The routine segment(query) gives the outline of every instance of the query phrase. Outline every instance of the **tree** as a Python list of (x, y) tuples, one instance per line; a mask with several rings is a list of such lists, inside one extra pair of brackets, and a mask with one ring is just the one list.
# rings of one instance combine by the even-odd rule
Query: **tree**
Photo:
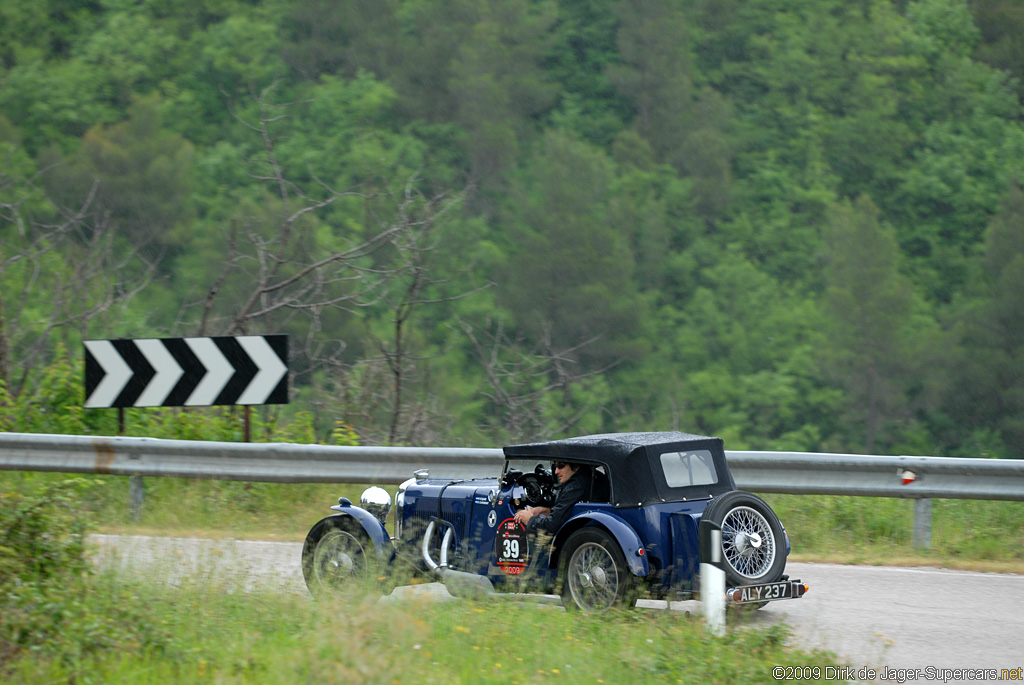
[(825, 268), (826, 287), (824, 305), (829, 322), (830, 347), (825, 353), (827, 369), (847, 393), (851, 420), (862, 427), (863, 449), (871, 454), (883, 438), (892, 438), (893, 423), (901, 419), (906, 420), (908, 409), (908, 389), (914, 385), (917, 365), (926, 363), (913, 344), (914, 301), (911, 283), (899, 270), (899, 251), (892, 230), (880, 224), (878, 209), (866, 195), (852, 203), (843, 203), (834, 207), (830, 218), (831, 232), (828, 239), (828, 262)]
[(402, 46), (397, 37), (401, 31), (396, 14), (399, 3), (393, 0), (356, 0), (341, 3), (330, 0), (313, 0), (308, 2), (289, 4), (282, 25), (288, 39), (281, 47), (282, 58), (306, 79), (315, 82), (324, 74), (355, 78), (361, 70), (366, 70), (382, 81), (390, 76), (394, 67), (401, 64), (400, 53)]
[(421, 346), (426, 336), (413, 333), (414, 316), (424, 307), (452, 302), (472, 294), (475, 289), (448, 294), (443, 292), (442, 286), (456, 280), (458, 276), (451, 263), (439, 265), (444, 277), (437, 275), (439, 255), (448, 246), (441, 224), (446, 221), (445, 215), (453, 212), (460, 203), (460, 198), (435, 197), (427, 199), (416, 192), (411, 181), (398, 199), (394, 221), (403, 229), (388, 236), (387, 254), (381, 262), (391, 271), (387, 283), (382, 286), (379, 298), (388, 315), (391, 328), (389, 338), (378, 338), (376, 345), (391, 376), (390, 416), (387, 433), (387, 445), (399, 442), (415, 444), (420, 436), (415, 420), (403, 427), (406, 410), (408, 387), (421, 359), (412, 347), (412, 339), (418, 338)]
[(609, 76), (609, 67), (619, 61), (616, 40), (619, 19), (616, 10), (617, 0), (561, 0), (558, 4), (558, 21), (553, 27), (553, 41), (544, 65), (545, 70), (560, 87), (557, 110), (553, 115), (553, 125), (574, 132), (584, 140), (600, 146), (607, 146), (628, 123), (632, 116), (631, 103), (617, 95)]
[(468, 133), (467, 146), (471, 161), (471, 177), (476, 184), (489, 185), (501, 178), (518, 156), (519, 141), (528, 137), (532, 117), (550, 108), (555, 100), (556, 88), (546, 80), (540, 65), (551, 43), (550, 30), (555, 20), (555, 9), (550, 3), (521, 0), (488, 0), (481, 4), (480, 17), (463, 41), (451, 64), (450, 92), (455, 104), (455, 119)]
[(508, 306), (532, 343), (550, 339), (549, 357), (557, 351), (575, 350), (583, 372), (638, 355), (643, 343), (638, 340), (643, 301), (636, 293), (634, 277), (636, 265), (624, 231), (612, 224), (609, 206), (613, 169), (609, 159), (599, 150), (561, 133), (548, 133), (508, 195), (510, 252), (499, 291), (501, 301)]
[(45, 177), (52, 169), (37, 174), (12, 145), (0, 145), (6, 153), (6, 163), (0, 173), (0, 321), (0, 384), (13, 396), (25, 391), (32, 371), (46, 364), (59, 344), (68, 350), (94, 331), (109, 327), (109, 321), (122, 319), (131, 299), (149, 284), (159, 264), (117, 239), (117, 232), (107, 213), (98, 208), (98, 180), (70, 207), (58, 203), (43, 190)]
[(908, 56), (919, 62), (914, 81), (922, 86), (915, 91), (928, 94), (926, 98), (904, 97), (903, 116), (914, 125), (917, 140), (910, 152), (911, 163), (900, 174), (896, 191), (879, 203), (895, 223), (904, 227), (898, 240), (911, 258), (916, 280), (939, 302), (950, 302), (966, 283), (969, 258), (981, 247), (989, 218), (997, 211), (1002, 191), (1020, 171), (1024, 142), (1020, 128), (1021, 106), (1005, 74), (969, 58), (980, 39), (964, 0), (923, 0), (908, 6), (908, 20), (914, 33), (908, 44)]
[(573, 348), (558, 349), (549, 335), (532, 344), (520, 333), (510, 331), (500, 316), (489, 316), (475, 325), (460, 319), (458, 324), (470, 343), (473, 358), (483, 375), (480, 392), (488, 400), (481, 412), (481, 419), (491, 439), (497, 442), (525, 441), (543, 439), (575, 432), (595, 432), (603, 429), (604, 422), (599, 409), (609, 401), (608, 388), (601, 374), (607, 369), (587, 371), (577, 368), (574, 359), (586, 353), (585, 347), (594, 341), (585, 341)]
[(1008, 72), (1015, 77), (1018, 96), (1024, 96), (1024, 6), (1011, 0), (969, 0), (969, 6), (982, 38), (974, 54), (976, 59), (998, 69)]
[[(182, 306), (181, 321), (197, 326), (197, 334), (247, 334), (266, 329), (295, 332), (305, 358), (293, 367), (298, 387), (311, 387), (318, 401), (335, 388), (334, 401), (356, 413), (345, 420), (364, 419), (358, 430), (390, 442), (414, 440), (418, 433), (406, 423), (412, 374), (420, 360), (411, 341), (413, 316), (421, 308), (459, 298), (469, 291), (445, 292), (441, 285), (456, 278), (452, 269), (436, 277), (432, 263), (442, 252), (439, 224), (447, 222), (462, 198), (462, 193), (425, 195), (416, 173), (401, 169), (405, 149), (399, 141), (372, 140), (357, 132), (360, 121), (346, 122), (354, 128), (336, 131), (325, 155), (312, 152), (299, 142), (329, 136), (315, 124), (320, 108), (314, 103), (277, 103), (275, 85), (242, 102), (229, 101), (237, 120), (256, 142), (248, 166), (253, 183), (226, 215), (221, 252), (208, 255), (219, 267), (201, 276), (202, 293), (195, 290)], [(311, 94), (334, 98), (347, 91), (353, 110), (390, 106), (372, 84), (326, 79), (323, 88), (314, 89)], [(335, 336), (354, 331), (357, 310), (368, 323), (362, 329), (369, 332), (361, 361), (337, 352), (351, 345)], [(381, 164), (382, 144), (396, 143), (395, 167)], [(346, 161), (366, 161), (371, 153), (376, 167), (346, 168)], [(355, 395), (367, 401), (357, 409), (343, 398)], [(381, 413), (387, 411), (387, 430), (377, 431)], [(381, 368), (391, 376), (386, 389), (381, 389)], [(352, 184), (339, 189), (331, 179)]]
[(383, 246), (399, 226), (388, 226), (364, 239), (359, 234), (341, 242), (316, 240), (321, 228), (316, 215), (343, 198), (364, 199), (368, 196), (355, 190), (339, 190), (309, 171), (300, 175), (304, 182), (293, 181), (290, 168), (280, 157), (280, 129), (290, 105), (274, 102), (275, 85), (253, 95), (253, 109), (235, 113), (237, 119), (259, 142), (250, 170), (259, 193), (266, 191), (264, 206), (252, 204), (253, 195), (240, 207), (225, 234), (227, 251), (216, 258), (221, 265), (218, 278), (204, 283), (206, 291), (201, 299), (186, 304), (186, 310), (198, 308), (197, 333), (245, 334), (258, 327), (285, 325), (298, 312), (310, 313), (315, 319), (326, 309), (349, 307), (380, 284), (372, 270), (360, 268), (361, 261)]
[[(963, 453), (973, 455), (982, 450), (1019, 458), (1024, 454), (1024, 350), (1024, 326), (1020, 315), (1024, 304), (1024, 192), (1018, 182), (1009, 187), (1002, 200), (999, 212), (994, 216), (987, 229), (985, 250), (973, 283), (972, 297), (962, 298), (954, 318), (954, 328), (957, 344), (949, 365), (952, 380), (944, 398), (944, 407), (953, 422), (944, 437)], [(992, 436), (978, 445), (978, 437), (987, 431)]]
[(661, 0), (636, 0), (623, 2), (618, 9), (620, 24), (617, 41), (622, 63), (608, 66), (609, 78), (616, 88), (634, 104), (634, 125), (655, 151), (658, 159), (692, 178), (696, 209), (699, 215), (710, 221), (724, 216), (730, 202), (731, 156), (723, 131), (730, 117), (729, 107), (721, 95), (712, 90), (695, 87), (690, 55), (692, 49), (691, 28), (678, 4)]
[(137, 100), (128, 110), (128, 119), (108, 127), (97, 126), (89, 130), (83, 138), (80, 152), (47, 176), (49, 195), (66, 199), (65, 204), (85, 195), (96, 181), (94, 210), (105, 217), (115, 234), (136, 249), (145, 250), (154, 262), (161, 260), (164, 254), (177, 250), (185, 238), (183, 232), (191, 218), (188, 198), (191, 192), (193, 146), (181, 136), (162, 128), (158, 99)]

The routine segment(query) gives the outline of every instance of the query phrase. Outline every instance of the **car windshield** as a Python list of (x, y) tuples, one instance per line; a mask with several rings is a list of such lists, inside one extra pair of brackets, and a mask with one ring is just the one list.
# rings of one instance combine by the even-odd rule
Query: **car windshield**
[(534, 457), (532, 458), (514, 458), (506, 460), (503, 476), (511, 471), (516, 470), (526, 473), (534, 473), (537, 466), (539, 465), (547, 472), (552, 472), (552, 460), (545, 460)]

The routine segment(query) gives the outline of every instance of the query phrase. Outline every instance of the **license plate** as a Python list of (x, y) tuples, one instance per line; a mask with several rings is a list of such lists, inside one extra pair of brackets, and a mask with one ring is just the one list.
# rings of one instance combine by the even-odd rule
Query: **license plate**
[(790, 580), (780, 582), (743, 586), (731, 589), (726, 593), (729, 600), (734, 603), (752, 603), (786, 599), (795, 599), (803, 596), (806, 587), (799, 581)]

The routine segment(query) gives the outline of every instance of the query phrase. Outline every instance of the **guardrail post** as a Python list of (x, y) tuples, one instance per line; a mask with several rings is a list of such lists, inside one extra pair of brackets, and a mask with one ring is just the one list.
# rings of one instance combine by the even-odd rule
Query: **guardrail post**
[(913, 541), (916, 549), (926, 550), (930, 549), (931, 541), (931, 530), (932, 500), (928, 498), (915, 499), (914, 510), (914, 518)]
[(141, 517), (145, 490), (143, 476), (135, 474), (129, 478), (130, 510), (131, 518), (133, 522), (138, 522)]
[(725, 604), (726, 578), (722, 563), (722, 532), (719, 526), (707, 520), (701, 520), (698, 533), (701, 563), (700, 568), (700, 597), (708, 631), (720, 637), (725, 635)]

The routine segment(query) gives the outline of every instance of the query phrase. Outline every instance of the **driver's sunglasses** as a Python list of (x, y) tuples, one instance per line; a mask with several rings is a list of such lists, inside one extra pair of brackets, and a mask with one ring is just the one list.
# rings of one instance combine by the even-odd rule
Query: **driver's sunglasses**
[(553, 469), (556, 469), (554, 470), (565, 468), (568, 464), (564, 462), (554, 462), (553, 465)]

